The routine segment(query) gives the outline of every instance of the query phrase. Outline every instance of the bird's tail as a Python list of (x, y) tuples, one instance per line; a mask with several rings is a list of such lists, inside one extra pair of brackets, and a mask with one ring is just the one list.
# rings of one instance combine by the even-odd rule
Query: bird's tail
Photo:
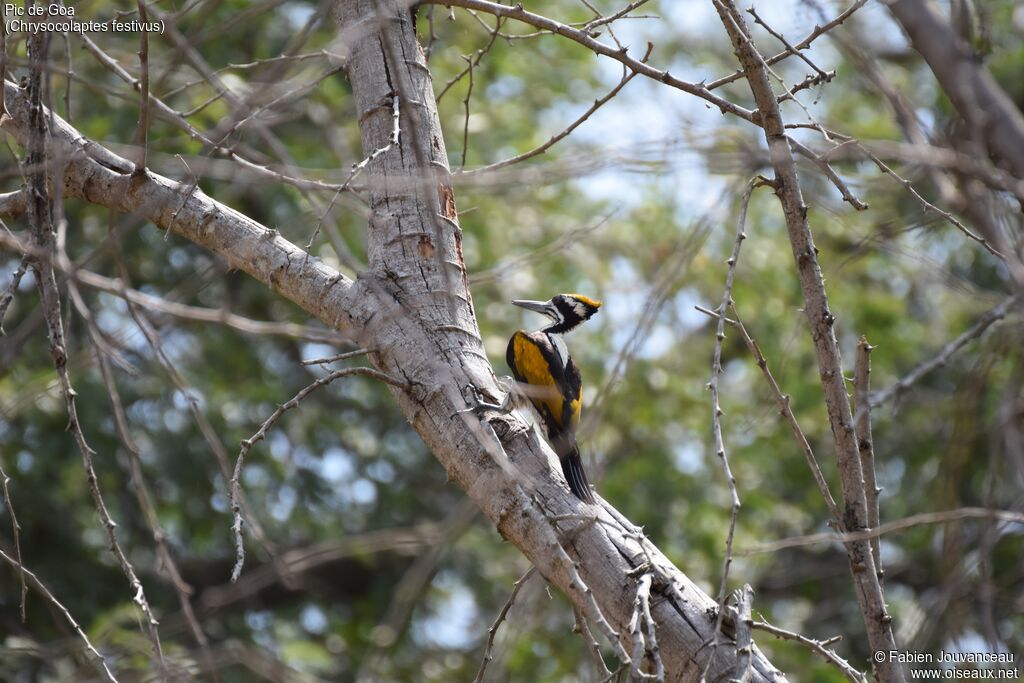
[(563, 473), (573, 494), (582, 501), (593, 504), (595, 501), (583, 467), (581, 456), (578, 448), (574, 444), (568, 454), (560, 458)]

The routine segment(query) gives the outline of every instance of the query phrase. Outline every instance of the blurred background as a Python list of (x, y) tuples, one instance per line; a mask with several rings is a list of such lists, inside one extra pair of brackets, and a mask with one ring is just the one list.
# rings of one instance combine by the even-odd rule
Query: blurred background
[[(157, 615), (166, 660), (199, 681), (470, 681), (478, 668), (489, 626), (529, 563), (476, 512), (405, 422), (382, 384), (359, 376), (336, 381), (284, 416), (249, 455), (243, 479), (249, 509), (258, 526), (240, 582), (228, 582), (234, 558), (225, 469), (273, 410), (326, 371), (299, 362), (350, 349), (288, 302), (201, 249), (138, 219), (69, 199), (65, 204), (68, 256), (84, 267), (161, 299), (132, 311), (109, 287), (79, 286), (115, 360), (114, 379), (139, 456), (124, 446), (81, 311), (67, 307), (71, 370), (101, 489)], [(580, 440), (592, 483), (692, 578), (716, 595), (729, 518), (729, 490), (713, 452), (708, 391), (715, 325), (693, 306), (716, 307), (721, 298), (742, 189), (768, 162), (762, 131), (640, 76), (545, 154), (499, 169), (485, 167), (535, 148), (570, 125), (623, 78), (621, 67), (563, 39), (513, 23), (438, 6), (418, 10), (455, 183), (473, 298), (487, 350), (500, 376), (509, 335), (542, 322), (508, 302), (577, 291), (604, 301), (601, 313), (567, 340), (584, 377), (584, 423)], [(363, 155), (336, 29), (323, 2), (199, 0), (151, 6), (168, 29), (149, 38), (151, 91), (183, 117), (152, 117), (148, 164), (171, 178), (197, 181), (205, 192), (354, 275), (365, 252), (366, 207), (359, 188), (339, 196), (251, 172), (192, 138), (182, 122), (285, 176), (342, 183)], [(874, 344), (872, 386), (882, 389), (937, 352), (1011, 292), (1006, 267), (862, 155), (836, 159), (836, 168), (869, 210), (856, 212), (814, 166), (801, 166), (801, 178), (848, 373), (861, 334)], [(68, 608), (124, 681), (155, 680), (150, 644), (94, 509), (45, 341), (46, 330), (31, 272), (16, 291), (0, 340), (0, 458), (18, 520), (23, 560)], [(870, 655), (842, 547), (827, 541), (772, 551), (773, 541), (827, 530), (828, 512), (801, 453), (742, 339), (729, 334), (724, 345), (723, 429), (741, 501), (732, 581), (755, 587), (754, 614), (814, 638), (844, 637), (835, 649), (863, 671)], [(873, 415), (882, 522), (970, 505), (1021, 511), (1024, 486), (1024, 337), (1019, 313), (1010, 315)], [(928, 200), (971, 223), (978, 214), (1020, 240), (1020, 203), (959, 169), (930, 162), (929, 149), (969, 154), (953, 108), (882, 4), (871, 2), (805, 53), (835, 79), (783, 104), (783, 116), (858, 137)], [(899, 643), (910, 650), (1024, 651), (1024, 525), (970, 519), (903, 530), (881, 540), (886, 592)], [(766, 187), (753, 193), (733, 296), (737, 312), (762, 349), (837, 495), (838, 479), (816, 366), (779, 203)], [(120, 154), (131, 154), (139, 96), (109, 63), (138, 76), (139, 34), (55, 37), (51, 46), (50, 102), (79, 131)], [(498, 635), (488, 681), (590, 681), (597, 676), (567, 602), (535, 576), (523, 589)], [(694, 83), (732, 74), (736, 59), (710, 2), (648, 2), (600, 33), (640, 54), (652, 42), (650, 63)], [(0, 567), (0, 681), (80, 681), (98, 675), (58, 611), (31, 590), (22, 623), (18, 573)], [(1024, 105), (1024, 7), (1012, 0), (939, 3), (1019, 108)], [(760, 17), (794, 44), (846, 6), (789, 0), (756, 4)], [(757, 642), (793, 681), (839, 681), (843, 676), (804, 649), (760, 636)], [(187, 619), (139, 500), (142, 480), (195, 612)], [(561, 0), (526, 6), (569, 23), (594, 19), (589, 3)], [(76, 19), (138, 18), (121, 3), (76, 1)], [(205, 309), (276, 323), (258, 331), (198, 320)], [(24, 40), (7, 36), (8, 76), (26, 74)], [(22, 182), (12, 139), (0, 167), (6, 192)], [(792, 86), (812, 70), (792, 57), (774, 68)], [(742, 78), (716, 92), (744, 106), (754, 105)], [(13, 549), (9, 509), (0, 509), (0, 548)], [(0, 251), (3, 285), (20, 264), (18, 255)], [(755, 36), (766, 55), (783, 47), (758, 27)], [(796, 133), (807, 146), (826, 149), (819, 131)], [(928, 144), (908, 145), (907, 127), (921, 131)], [(591, 4), (605, 14), (620, 8), (603, 0)]]

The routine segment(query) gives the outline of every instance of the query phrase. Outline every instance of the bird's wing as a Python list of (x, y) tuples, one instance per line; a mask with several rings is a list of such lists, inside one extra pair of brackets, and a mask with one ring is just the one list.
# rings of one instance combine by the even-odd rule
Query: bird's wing
[(507, 362), (517, 381), (526, 385), (522, 390), (545, 420), (554, 424), (547, 425), (563, 432), (574, 432), (579, 420), (581, 382), (579, 372), (570, 359), (564, 369), (558, 361), (556, 352), (546, 334), (542, 332), (527, 333), (518, 330), (510, 341), (507, 353)]

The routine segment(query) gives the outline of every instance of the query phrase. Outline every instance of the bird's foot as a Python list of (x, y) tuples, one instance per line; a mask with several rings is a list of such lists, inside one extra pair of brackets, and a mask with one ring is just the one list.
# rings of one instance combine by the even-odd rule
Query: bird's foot
[[(510, 394), (507, 392), (501, 403), (496, 403), (486, 400), (480, 390), (475, 385), (468, 385), (468, 388), (471, 393), (470, 407), (456, 411), (452, 416), (453, 418), (457, 415), (472, 412), (478, 412), (482, 410), (491, 410), (501, 412), (508, 412), (510, 409)], [(504, 383), (499, 379), (499, 386)]]

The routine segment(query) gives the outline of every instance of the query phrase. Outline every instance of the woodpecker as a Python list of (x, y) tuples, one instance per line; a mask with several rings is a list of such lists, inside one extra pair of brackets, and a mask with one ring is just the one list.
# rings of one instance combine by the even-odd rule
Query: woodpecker
[(546, 302), (523, 300), (513, 300), (514, 305), (545, 315), (553, 321), (550, 325), (534, 332), (517, 331), (510, 340), (507, 349), (506, 360), (517, 382), (514, 392), (527, 398), (541, 417), (547, 439), (560, 460), (563, 472), (573, 494), (584, 502), (593, 503), (594, 499), (584, 471), (575, 435), (579, 424), (582, 405), (580, 373), (572, 358), (562, 337), (591, 317), (599, 310), (602, 303), (579, 294), (559, 294)]

